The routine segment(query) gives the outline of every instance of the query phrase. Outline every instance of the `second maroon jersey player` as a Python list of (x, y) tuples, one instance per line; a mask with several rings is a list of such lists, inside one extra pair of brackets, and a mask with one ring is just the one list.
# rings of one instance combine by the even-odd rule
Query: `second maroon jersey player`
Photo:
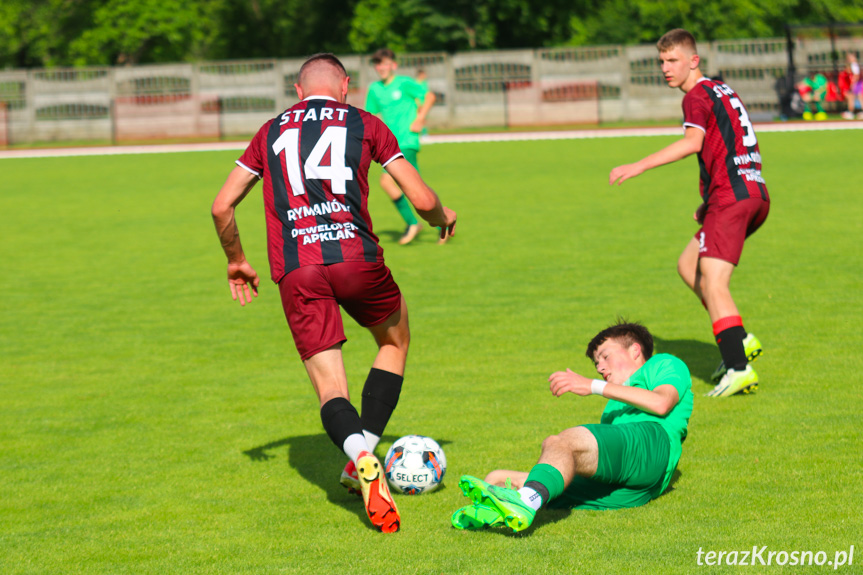
[(744, 105), (736, 93), (726, 84), (708, 79), (702, 74), (694, 36), (686, 30), (674, 29), (665, 34), (657, 44), (661, 69), (668, 86), (683, 91), (684, 137), (637, 162), (614, 167), (609, 176), (609, 183), (621, 183), (648, 170), (697, 154), (699, 163), (701, 203), (693, 215), (701, 227), (690, 240), (678, 260), (678, 274), (703, 304), (709, 315), (722, 360), (712, 377), (719, 384), (707, 395), (723, 397), (750, 391), (758, 385), (758, 378), (749, 363), (761, 354), (761, 343), (744, 329), (742, 319), (730, 292), (730, 278), (739, 262), (745, 240), (762, 226), (769, 212), (770, 200), (761, 170), (761, 157), (756, 134)]
[(703, 201), (709, 205), (725, 206), (744, 199), (753, 198), (770, 199), (761, 170), (761, 157), (756, 135), (745, 107), (737, 94), (726, 84), (702, 77), (683, 98), (684, 126), (701, 129), (704, 133), (703, 147), (698, 154), (700, 170), (700, 190)]

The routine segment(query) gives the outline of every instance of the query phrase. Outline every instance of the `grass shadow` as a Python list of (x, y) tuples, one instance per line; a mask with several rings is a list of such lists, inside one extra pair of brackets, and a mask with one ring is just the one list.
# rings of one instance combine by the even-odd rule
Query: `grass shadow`
[(706, 382), (711, 382), (711, 376), (721, 359), (716, 344), (692, 340), (673, 340), (660, 338), (654, 334), (655, 348), (656, 353), (668, 353), (677, 357), (684, 361), (689, 368), (692, 375)]
[[(529, 537), (538, 529), (546, 525), (553, 524), (568, 518), (573, 512), (577, 513), (582, 510), (571, 509), (549, 508), (544, 508), (539, 512), (529, 528), (523, 532), (514, 533), (507, 527), (481, 529), (477, 532), (490, 533), (512, 537)], [(666, 490), (650, 502), (665, 496), (674, 490), (674, 485), (682, 475), (679, 469), (674, 470), (672, 477)], [(607, 511), (612, 512), (616, 510), (611, 509)]]
[[(569, 517), (574, 512), (576, 513), (582, 510), (570, 509), (559, 509), (554, 508), (550, 509), (543, 509), (536, 517), (530, 528), (524, 533), (514, 533), (508, 532), (507, 534), (513, 536), (528, 536), (541, 526), (555, 523)], [(675, 483), (679, 480), (682, 475), (679, 469), (675, 469), (668, 486), (660, 495), (649, 502), (650, 503), (671, 493), (674, 489)], [(606, 510), (610, 512), (616, 511), (613, 509)]]
[[(438, 229), (427, 225), (423, 222), (423, 227), (421, 233), (411, 242), (402, 247), (406, 247), (412, 245), (417, 245), (429, 240), (429, 237), (436, 242), (438, 239)], [(375, 229), (375, 234), (382, 240), (387, 240), (384, 245), (389, 242), (397, 245), (405, 233), (405, 229), (397, 230), (381, 230)]]
[(553, 524), (568, 518), (573, 513), (573, 509), (542, 509), (537, 515), (528, 530), (524, 533), (507, 533), (512, 536), (519, 536), (530, 535), (536, 530), (543, 526)]
[[(340, 451), (334, 447), (328, 436), (324, 433), (319, 434), (288, 437), (267, 443), (241, 452), (253, 462), (267, 462), (284, 456), (283, 451), (287, 448), (287, 460), (290, 467), (296, 470), (305, 480), (321, 489), (326, 495), (328, 501), (356, 514), (364, 525), (370, 529), (374, 529), (368, 521), (363, 503), (362, 497), (349, 493), (339, 482), (339, 476), (348, 458)], [(381, 439), (381, 444), (393, 444), (400, 436), (384, 435)], [(435, 440), (443, 447), (452, 442), (444, 440)], [(446, 485), (441, 485), (435, 492), (443, 491)]]
[(377, 230), (376, 228), (375, 232), (379, 239), (383, 240), (387, 240), (393, 243), (398, 243), (398, 240), (404, 235), (404, 230)]
[(668, 494), (675, 490), (674, 484), (679, 480), (683, 473), (676, 467), (669, 482), (669, 484), (666, 488), (656, 499), (663, 497)]

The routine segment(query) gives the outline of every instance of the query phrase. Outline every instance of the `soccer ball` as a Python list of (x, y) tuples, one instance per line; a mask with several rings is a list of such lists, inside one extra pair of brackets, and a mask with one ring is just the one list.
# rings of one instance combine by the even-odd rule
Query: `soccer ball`
[(412, 495), (434, 491), (441, 483), (445, 473), (447, 464), (444, 452), (438, 443), (429, 437), (418, 435), (408, 435), (399, 439), (391, 446), (386, 455), (384, 465), (386, 476), (392, 488), (398, 492)]

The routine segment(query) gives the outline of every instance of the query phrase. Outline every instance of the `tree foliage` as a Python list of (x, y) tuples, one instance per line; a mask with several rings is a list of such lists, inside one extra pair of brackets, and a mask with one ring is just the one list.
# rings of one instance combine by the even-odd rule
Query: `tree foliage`
[(214, 2), (188, 2), (179, 10), (176, 5), (156, 0), (110, 0), (98, 4), (92, 14), (92, 25), (84, 30), (70, 42), (68, 54), (73, 63), (80, 65), (106, 65), (148, 62), (172, 62), (205, 56), (209, 28), (213, 23), (207, 18), (208, 10)]
[(304, 56), (323, 51), (344, 53), (349, 51), (348, 36), (356, 0), (252, 0), (248, 1), (226, 0), (217, 0), (218, 6), (214, 9), (215, 25), (219, 29), (218, 40), (205, 57), (213, 59), (279, 58)]
[(837, 0), (726, 0), (719, 2), (694, 3), (687, 0), (610, 0), (595, 5), (586, 11), (572, 16), (570, 44), (624, 44), (653, 42), (665, 31), (678, 27), (689, 29), (700, 41), (728, 39), (784, 36), (786, 23), (827, 23), (832, 21), (863, 22), (863, 0), (844, 2)]
[(67, 65), (101, 65), (229, 59), (301, 57), (315, 52), (366, 53), (385, 45), (399, 52), (457, 51), (601, 44), (651, 43), (671, 27), (686, 27), (701, 40), (782, 36), (786, 23), (863, 22), (863, 0), (600, 0), (351, 0), (190, 0), (180, 3), (167, 3), (156, 0), (3, 0), (0, 4), (0, 66), (10, 68)]

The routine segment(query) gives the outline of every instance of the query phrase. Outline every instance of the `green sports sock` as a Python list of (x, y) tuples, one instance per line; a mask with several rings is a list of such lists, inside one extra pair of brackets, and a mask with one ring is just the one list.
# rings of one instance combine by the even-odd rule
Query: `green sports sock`
[(403, 193), (398, 200), (394, 200), (394, 204), (407, 225), (416, 225), (418, 221), (414, 214), (408, 200)]
[(815, 103), (817, 112), (822, 113), (824, 112), (824, 109), (822, 104), (820, 101), (816, 101)]
[[(530, 471), (525, 484), (526, 488), (530, 486), (529, 484), (535, 482), (544, 488), (548, 495), (548, 499), (543, 498), (543, 505), (558, 497), (564, 492), (565, 486), (562, 474), (553, 466), (547, 464), (537, 463)], [(543, 490), (536, 490), (541, 493)]]

